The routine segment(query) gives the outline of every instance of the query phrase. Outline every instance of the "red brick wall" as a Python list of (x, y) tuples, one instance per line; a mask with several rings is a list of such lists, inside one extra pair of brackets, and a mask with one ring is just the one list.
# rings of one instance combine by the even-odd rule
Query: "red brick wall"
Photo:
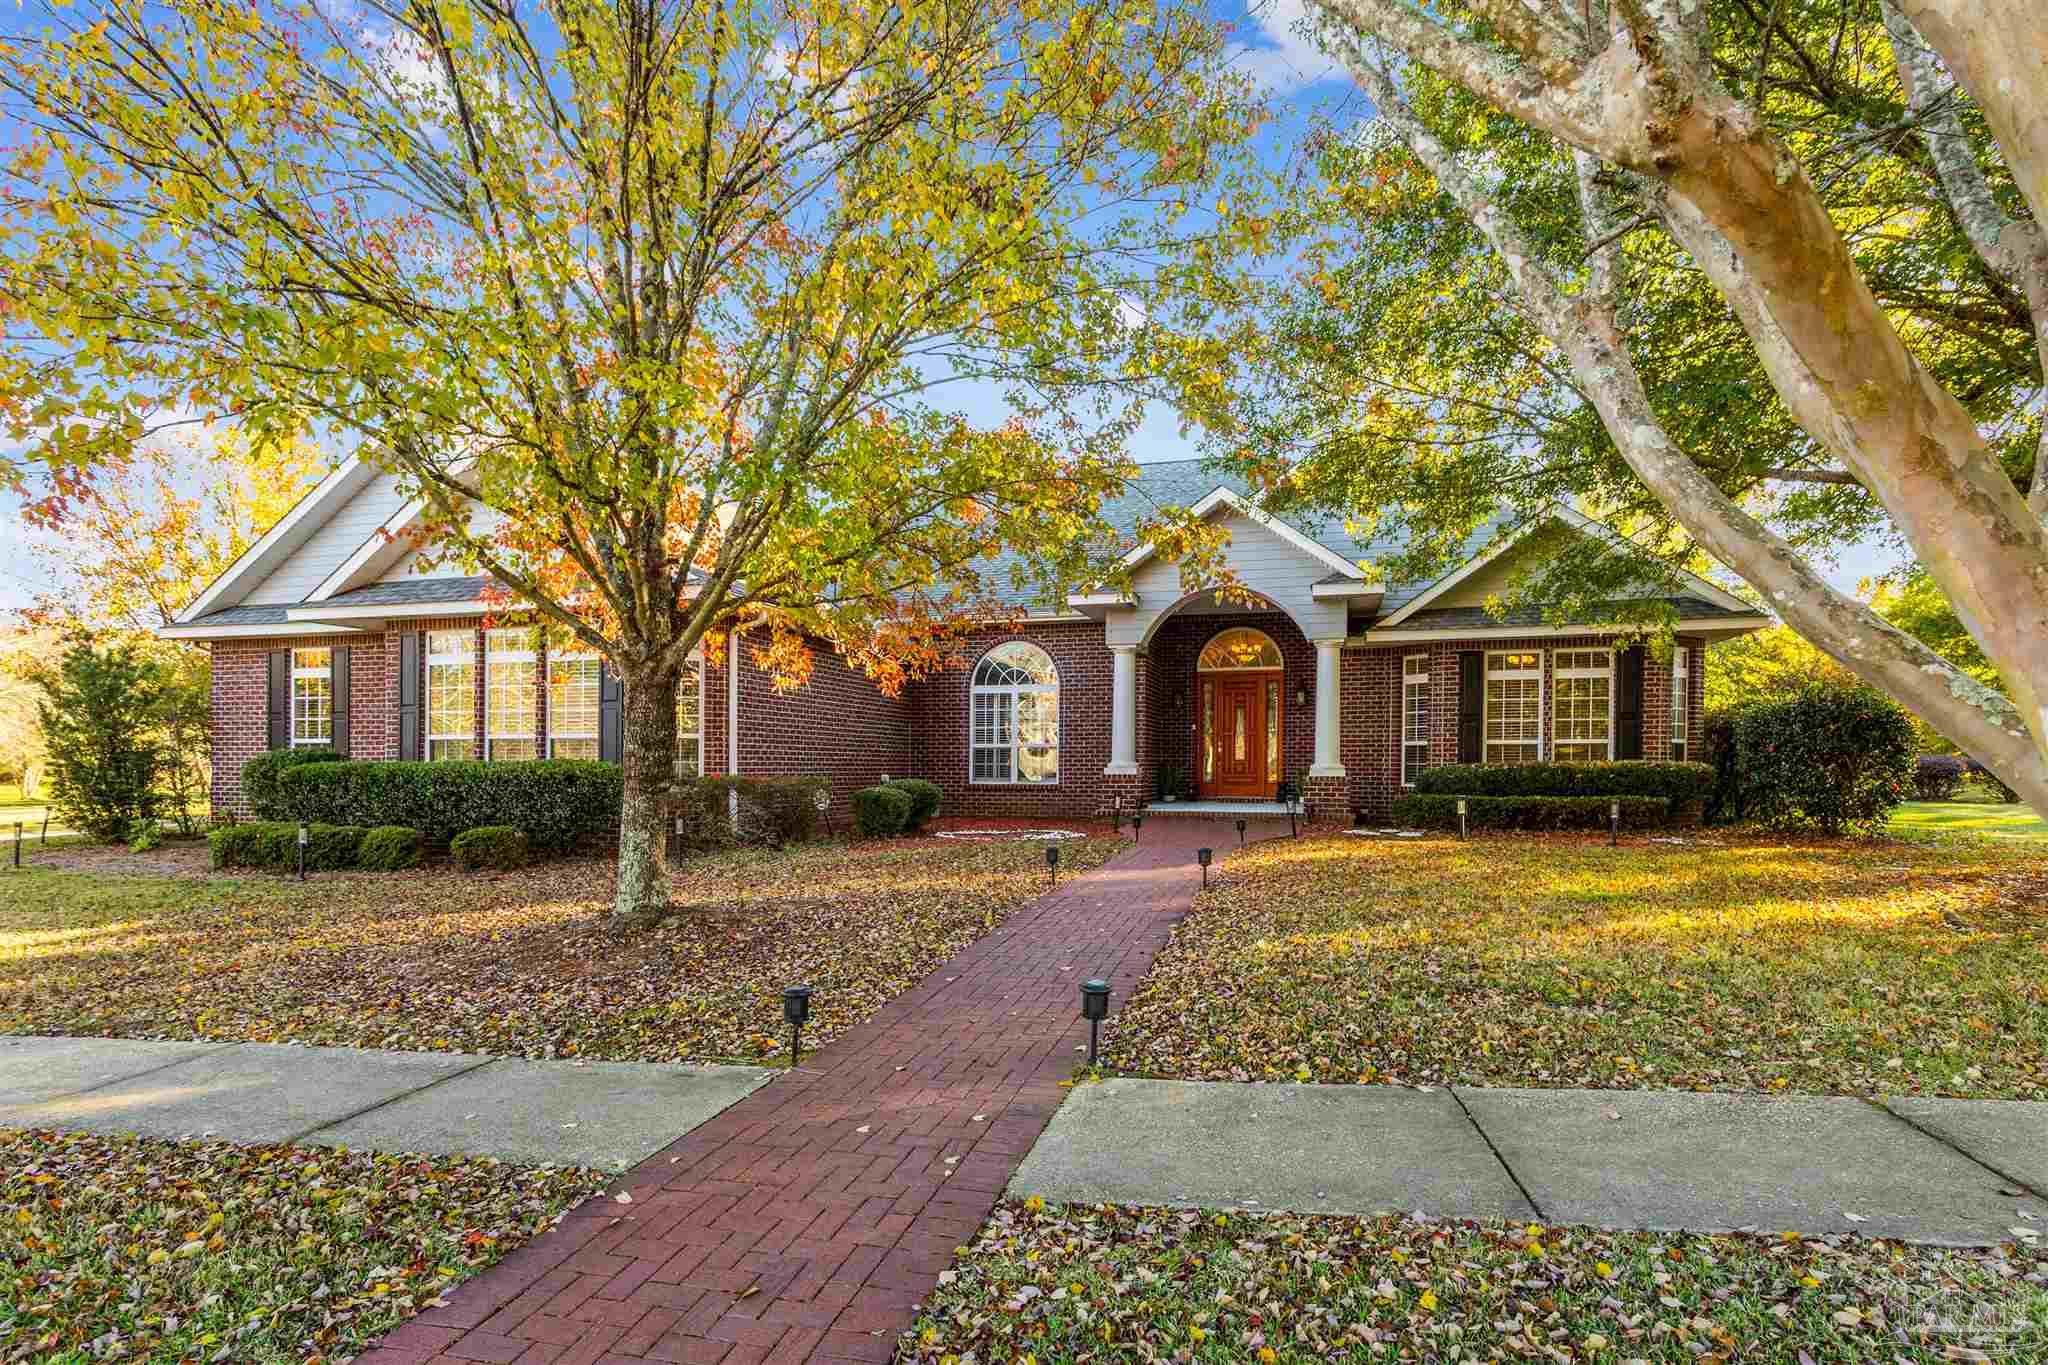
[(391, 680), (395, 672), (395, 645), (387, 652), (384, 637), (349, 635), (211, 641), (212, 677), (211, 805), (215, 813), (249, 814), (241, 789), (242, 765), (268, 748), (267, 657), (277, 649), (347, 646), (351, 651), (349, 725), (351, 754), (362, 759), (395, 757), (396, 712)]
[[(1034, 623), (979, 631), (960, 642), (961, 663), (906, 687), (910, 719), (909, 756), (912, 774), (934, 781), (946, 791), (946, 813), (979, 818), (1085, 818), (1106, 807), (1112, 792), (1129, 793), (1131, 783), (1106, 780), (1102, 771), (1109, 760), (1113, 660), (1099, 623)], [(1051, 654), (1060, 677), (1060, 757), (1058, 782), (1048, 784), (983, 785), (969, 782), (968, 733), (972, 668), (989, 649), (1007, 639), (1027, 639)], [(1147, 744), (1144, 701), (1149, 689), (1156, 696), (1159, 674), (1141, 658), (1139, 662), (1139, 792), (1149, 792), (1151, 747)]]
[[(886, 777), (914, 777), (910, 752), (911, 708), (905, 697), (889, 697), (824, 642), (814, 642), (813, 674), (803, 686), (785, 693), (775, 690), (771, 674), (755, 664), (743, 636), (739, 645), (739, 772), (751, 776), (823, 776), (832, 779), (834, 827), (844, 828), (851, 792)], [(722, 774), (728, 770), (727, 707), (727, 667), (706, 665), (704, 693), (705, 771)]]

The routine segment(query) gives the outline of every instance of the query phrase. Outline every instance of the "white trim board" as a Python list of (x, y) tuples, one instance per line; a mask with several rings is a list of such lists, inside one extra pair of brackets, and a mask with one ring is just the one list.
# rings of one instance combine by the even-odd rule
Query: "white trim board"
[(308, 622), (208, 625), (176, 624), (160, 627), (154, 633), (160, 638), (182, 640), (202, 640), (363, 634), (378, 623), (366, 626)]
[[(1346, 644), (1351, 647), (1444, 640), (1494, 640), (1524, 638), (1600, 637), (1619, 633), (1615, 624), (1602, 625), (1504, 625), (1481, 627), (1412, 628), (1404, 630), (1374, 629), (1347, 639)], [(1695, 634), (1706, 632), (1740, 633), (1767, 627), (1775, 622), (1763, 612), (1748, 615), (1680, 620), (1672, 627), (1676, 633)]]
[(335, 468), (248, 548), (178, 615), (173, 625), (187, 625), (212, 611), (240, 604), (239, 596), (232, 596), (237, 588), (247, 588), (274, 570), (331, 515), (330, 506), (359, 494), (377, 474), (375, 467), (358, 458), (351, 458)]

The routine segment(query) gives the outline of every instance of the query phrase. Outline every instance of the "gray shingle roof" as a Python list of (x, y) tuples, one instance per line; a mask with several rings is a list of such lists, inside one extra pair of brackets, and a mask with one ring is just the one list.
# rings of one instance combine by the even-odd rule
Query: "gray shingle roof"
[[(1514, 626), (1544, 625), (1544, 607), (1540, 605), (1512, 607), (1497, 615), (1479, 606), (1424, 609), (1400, 622), (1396, 629), (1426, 629), (1449, 630)], [(1731, 617), (1749, 614), (1694, 595), (1682, 595), (1663, 598), (1683, 619), (1694, 620)]]
[(468, 603), (475, 600), (493, 580), (487, 575), (460, 577), (419, 577), (369, 585), (337, 595), (320, 604), (304, 603), (264, 605), (244, 604), (209, 613), (183, 625), (199, 627), (288, 624), (288, 611), (295, 606), (388, 606)]

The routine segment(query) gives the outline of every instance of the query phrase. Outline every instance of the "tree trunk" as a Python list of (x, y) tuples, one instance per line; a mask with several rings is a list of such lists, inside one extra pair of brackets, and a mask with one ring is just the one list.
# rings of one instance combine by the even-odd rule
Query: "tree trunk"
[(621, 704), (623, 789), (614, 923), (636, 925), (650, 923), (667, 911), (670, 894), (667, 837), (676, 748), (676, 676), (673, 670), (662, 672), (649, 668), (625, 677)]

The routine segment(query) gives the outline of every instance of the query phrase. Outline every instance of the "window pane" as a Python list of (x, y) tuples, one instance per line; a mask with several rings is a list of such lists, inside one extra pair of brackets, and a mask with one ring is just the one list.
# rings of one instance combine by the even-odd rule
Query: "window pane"
[(595, 758), (600, 706), (600, 662), (592, 657), (549, 660), (549, 729), (552, 748), (558, 757), (579, 757), (584, 755), (563, 753), (553, 742), (554, 737), (589, 739), (591, 747), (588, 757)]
[(490, 742), (490, 756), (492, 760), (505, 762), (533, 760), (537, 757), (537, 741), (530, 739), (513, 739), (493, 738)]
[(701, 738), (694, 736), (679, 736), (677, 741), (675, 769), (678, 775), (684, 777), (702, 776), (701, 750), (702, 746)]
[(1283, 667), (1282, 655), (1276, 645), (1262, 632), (1247, 628), (1233, 628), (1222, 632), (1211, 640), (1200, 653), (1197, 666), (1201, 670), (1275, 669)]
[(1280, 723), (1279, 682), (1268, 682), (1266, 700), (1266, 781), (1271, 782), (1278, 780), (1280, 763), (1278, 750)]
[[(474, 733), (475, 671), (473, 664), (438, 663), (428, 666), (428, 733), (430, 738), (471, 738)], [(436, 746), (435, 757), (452, 756), (437, 751), (443, 746)]]
[(325, 670), (331, 668), (331, 651), (325, 647), (301, 648), (293, 650), (293, 670)]
[(473, 633), (466, 631), (434, 631), (427, 634), (427, 650), (430, 655), (468, 655), (474, 653), (475, 643)]
[(599, 756), (599, 742), (595, 739), (558, 739), (551, 736), (549, 743), (552, 758), (568, 760), (596, 760)]
[(473, 741), (468, 739), (456, 740), (437, 739), (429, 742), (429, 757), (430, 761), (455, 760), (466, 760), (475, 758), (475, 747)]
[(534, 757), (534, 746), (529, 743), (523, 749), (500, 742), (506, 739), (530, 740), (536, 733), (536, 691), (537, 665), (532, 659), (513, 660), (492, 657), (486, 664), (486, 712), (488, 731), (491, 738), (490, 757), (510, 761)]
[(332, 704), (331, 677), (323, 672), (309, 675), (295, 676), (292, 681), (292, 699), (291, 740), (293, 744), (324, 744), (332, 740)]

